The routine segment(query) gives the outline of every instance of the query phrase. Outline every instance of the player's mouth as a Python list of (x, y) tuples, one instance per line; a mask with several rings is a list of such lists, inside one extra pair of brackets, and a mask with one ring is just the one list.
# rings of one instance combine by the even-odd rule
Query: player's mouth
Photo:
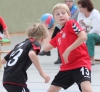
[(64, 19), (60, 19), (60, 21), (64, 21)]

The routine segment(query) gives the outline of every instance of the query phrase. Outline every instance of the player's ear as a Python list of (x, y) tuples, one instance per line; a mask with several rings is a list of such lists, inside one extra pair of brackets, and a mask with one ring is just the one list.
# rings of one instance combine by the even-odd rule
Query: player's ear
[(43, 39), (45, 38), (41, 38), (41, 41), (45, 40)]
[(44, 42), (44, 38), (41, 38), (41, 42)]
[(68, 12), (69, 18), (70, 19), (71, 18), (71, 14), (69, 13)]

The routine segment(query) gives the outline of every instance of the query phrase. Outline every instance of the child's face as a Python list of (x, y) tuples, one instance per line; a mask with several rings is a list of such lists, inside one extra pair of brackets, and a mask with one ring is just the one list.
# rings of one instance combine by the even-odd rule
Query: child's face
[(83, 8), (79, 3), (78, 7), (80, 12), (85, 13), (87, 10), (87, 8)]
[(65, 0), (65, 4), (71, 9), (74, 3), (73, 0)]
[(70, 16), (66, 11), (65, 9), (56, 9), (54, 12), (54, 18), (57, 23), (61, 26), (64, 26), (67, 21), (69, 20)]

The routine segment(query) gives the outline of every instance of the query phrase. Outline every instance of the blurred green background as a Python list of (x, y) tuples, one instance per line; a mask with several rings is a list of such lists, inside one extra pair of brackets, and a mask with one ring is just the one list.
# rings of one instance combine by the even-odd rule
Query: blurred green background
[[(31, 24), (37, 22), (39, 22), (39, 18), (43, 15), (41, 14), (47, 13), (51, 13), (53, 6), (58, 3), (63, 2), (65, 1), (63, 0), (0, 0), (0, 16), (2, 16), (6, 23), (8, 27), (9, 32), (12, 33), (25, 32), (26, 28)], [(96, 9), (98, 9), (100, 12), (100, 0), (92, 0)], [(76, 0), (75, 2), (76, 4), (78, 0)]]

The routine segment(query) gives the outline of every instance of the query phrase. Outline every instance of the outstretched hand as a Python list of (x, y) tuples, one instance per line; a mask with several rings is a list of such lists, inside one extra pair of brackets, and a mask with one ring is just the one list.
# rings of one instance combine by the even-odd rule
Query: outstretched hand
[(65, 50), (63, 54), (62, 53), (63, 60), (64, 58), (65, 63), (69, 63), (68, 62), (69, 51)]
[(50, 81), (50, 77), (48, 76), (46, 76), (45, 79), (45, 83), (48, 83)]
[(47, 29), (50, 31), (54, 31), (55, 25), (53, 24), (51, 28)]
[(46, 84), (47, 83), (48, 83), (50, 79), (50, 77), (45, 73), (41, 74), (41, 75), (44, 79)]

